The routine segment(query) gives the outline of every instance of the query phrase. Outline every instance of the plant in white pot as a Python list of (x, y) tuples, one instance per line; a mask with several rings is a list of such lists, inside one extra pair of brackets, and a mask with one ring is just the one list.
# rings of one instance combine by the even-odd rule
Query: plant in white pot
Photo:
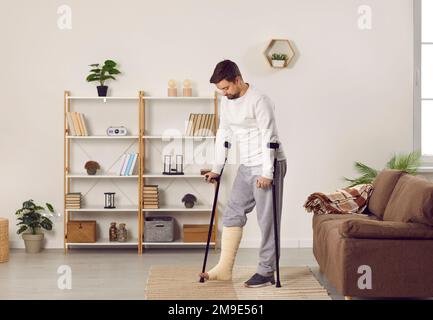
[(277, 53), (273, 53), (271, 57), (272, 62), (272, 66), (275, 67), (280, 67), (280, 68), (284, 67), (285, 64), (288, 58), (287, 54)]
[[(42, 245), (42, 240), (44, 239), (44, 235), (41, 231), (41, 229), (52, 230), (54, 224), (46, 214), (46, 208), (35, 204), (33, 200), (28, 200), (23, 203), (22, 207), (16, 211), (19, 229), (18, 228), (17, 234), (22, 234), (25, 244), (26, 252), (31, 253), (37, 253), (41, 251)], [(54, 213), (54, 210), (51, 204), (46, 203), (46, 206), (50, 213)]]
[(115, 77), (112, 75), (120, 74), (120, 71), (116, 68), (117, 64), (114, 60), (106, 60), (103, 66), (100, 66), (100, 64), (91, 64), (92, 69), (91, 69), (89, 74), (86, 79), (89, 82), (98, 81), (100, 84), (100, 86), (97, 86), (98, 96), (104, 97), (107, 96), (108, 86), (105, 85), (105, 81), (109, 79), (115, 80)]

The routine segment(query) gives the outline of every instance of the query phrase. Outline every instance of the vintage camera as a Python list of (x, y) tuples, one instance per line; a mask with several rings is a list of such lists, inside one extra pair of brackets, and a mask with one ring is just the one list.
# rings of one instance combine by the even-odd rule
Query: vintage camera
[(107, 135), (110, 136), (123, 136), (127, 135), (127, 129), (125, 127), (121, 126), (119, 127), (109, 127), (107, 130)]

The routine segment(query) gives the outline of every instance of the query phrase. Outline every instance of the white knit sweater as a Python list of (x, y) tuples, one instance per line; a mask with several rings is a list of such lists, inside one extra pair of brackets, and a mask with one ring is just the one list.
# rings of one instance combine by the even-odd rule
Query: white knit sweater
[(274, 152), (267, 146), (269, 142), (280, 142), (279, 148), (277, 152), (277, 160), (282, 160), (286, 159), (283, 148), (278, 136), (274, 112), (275, 106), (269, 97), (262, 93), (250, 84), (249, 87), (243, 96), (231, 100), (226, 97), (222, 97), (220, 111), (220, 122), (216, 137), (215, 152), (215, 160), (211, 171), (219, 174), (225, 159), (224, 141), (229, 141), (232, 143), (239, 143), (239, 153), (240, 164), (247, 166), (255, 166), (262, 165), (261, 176), (271, 179), (273, 178), (273, 168)]

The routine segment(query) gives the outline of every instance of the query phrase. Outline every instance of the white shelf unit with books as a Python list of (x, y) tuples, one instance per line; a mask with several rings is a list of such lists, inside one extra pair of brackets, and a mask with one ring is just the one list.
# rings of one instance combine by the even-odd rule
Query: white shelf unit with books
[[(140, 130), (139, 116), (141, 111), (140, 95), (121, 97), (99, 97), (71, 96), (69, 91), (65, 91), (64, 96), (64, 245), (65, 254), (70, 248), (91, 247), (134, 247), (141, 253), (141, 210), (139, 193), (141, 193), (140, 158), (139, 152), (136, 152), (135, 167), (134, 171), (134, 157), (130, 156), (131, 160), (130, 170), (126, 173), (126, 166), (121, 176), (122, 163), (126, 163), (131, 148), (139, 149), (140, 138), (139, 134)], [(97, 220), (96, 242), (69, 242), (67, 237), (68, 233), (68, 222), (75, 220)], [(108, 241), (110, 221), (126, 222), (129, 235), (127, 242)], [(106, 136), (106, 127), (122, 125), (128, 128), (128, 136)], [(104, 191), (115, 191), (118, 198), (114, 199), (116, 208), (105, 209), (104, 204)], [(81, 192), (84, 196), (84, 202), (78, 206), (67, 204), (67, 195), (76, 192)], [(102, 166), (95, 175), (88, 175), (84, 168), (84, 162), (90, 160), (96, 161)], [(74, 113), (78, 109), (79, 118), (73, 118)], [(121, 124), (115, 122), (119, 120)]]
[[(174, 160), (176, 154), (181, 154), (186, 157), (185, 149), (187, 143), (194, 151), (198, 144), (203, 145), (205, 144), (213, 148), (218, 121), (218, 96), (216, 92), (213, 96), (191, 97), (162, 97), (146, 96), (142, 94), (142, 150), (142, 182), (143, 188), (147, 185), (158, 185), (158, 192), (164, 191), (165, 197), (162, 201), (162, 205), (156, 208), (142, 208), (142, 219), (143, 231), (146, 217), (168, 216), (173, 217), (176, 225), (175, 240), (171, 242), (145, 242), (143, 233), (142, 248), (204, 247), (207, 242), (183, 242), (182, 224), (209, 224), (211, 215), (214, 192), (214, 185), (209, 184), (204, 181), (204, 176), (200, 174), (200, 168), (211, 168), (210, 164), (184, 166), (184, 175), (173, 175), (161, 174), (164, 169), (163, 157), (166, 146), (172, 144), (176, 150), (181, 150), (171, 154)], [(193, 193), (200, 200), (191, 208), (186, 208), (180, 200), (182, 195), (188, 193)], [(217, 239), (218, 212), (216, 210), (214, 223), (215, 239)], [(182, 118), (168, 116), (175, 109), (176, 115), (183, 114)], [(217, 242), (211, 242), (212, 247), (217, 248)], [(175, 186), (179, 186), (177, 190), (171, 191)], [(205, 129), (204, 135), (199, 129)], [(209, 113), (210, 106), (213, 112)], [(178, 130), (169, 131), (174, 128)]]
[[(159, 154), (146, 149), (153, 143), (164, 145), (174, 141), (183, 144), (211, 143), (213, 149), (218, 119), (218, 95), (197, 97), (158, 97), (144, 96), (144, 92), (140, 91), (137, 97), (101, 97), (71, 96), (69, 91), (64, 91), (64, 246), (65, 254), (70, 248), (91, 247), (136, 247), (140, 255), (145, 247), (204, 247), (206, 242), (183, 242), (181, 231), (173, 242), (143, 242), (145, 215), (169, 215), (180, 221), (183, 217), (194, 223), (200, 219), (202, 224), (209, 224), (214, 193), (213, 186), (204, 181), (204, 177), (196, 167), (194, 171), (186, 170), (184, 175), (167, 175), (162, 173), (163, 163), (158, 159), (152, 163), (150, 156)], [(207, 189), (210, 193), (198, 197), (202, 200), (192, 208), (187, 208), (179, 201), (172, 203), (169, 194), (158, 208), (143, 208), (143, 190), (147, 184), (160, 184), (165, 182), (167, 189), (184, 181), (190, 188), (180, 188), (187, 193), (194, 193), (191, 189), (195, 184), (197, 192)], [(84, 160), (101, 160), (111, 155), (106, 150), (125, 145), (137, 145), (136, 173), (128, 175), (122, 175), (112, 170), (112, 165), (99, 171), (94, 175), (89, 175), (83, 170)], [(102, 183), (116, 185), (124, 184), (130, 189), (119, 193), (126, 198), (138, 200), (120, 203), (113, 209), (104, 209), (103, 191), (110, 190), (99, 190), (99, 197), (96, 202), (88, 203), (86, 200), (80, 208), (70, 208), (66, 206), (68, 193), (84, 192), (84, 200)], [(94, 220), (98, 221), (106, 219), (97, 232), (97, 241), (88, 243), (67, 242), (67, 223), (73, 220)], [(128, 107), (136, 108), (136, 112), (125, 125), (131, 124), (137, 126), (125, 136), (107, 136), (102, 128), (106, 128), (110, 125), (116, 126), (116, 123), (109, 123), (113, 118), (117, 120), (125, 108), (118, 103), (134, 104)], [(108, 237), (109, 221), (118, 221), (126, 217), (129, 219), (128, 231), (133, 231), (127, 242), (109, 242)], [(213, 117), (201, 117), (202, 125), (213, 129), (205, 135), (196, 134), (193, 128), (181, 127), (193, 119), (191, 115), (209, 114), (209, 106), (213, 106)], [(153, 121), (152, 116), (156, 114), (165, 116), (174, 108), (181, 111), (183, 117), (170, 117), (161, 121)], [(161, 128), (179, 128), (175, 134), (156, 133), (151, 126), (158, 122)], [(73, 145), (80, 147), (75, 151), (84, 153), (84, 158), (74, 159)], [(70, 118), (70, 112), (74, 112), (80, 106), (82, 114), (74, 120)], [(216, 210), (214, 223), (215, 239), (217, 239), (218, 212)], [(193, 109), (199, 105), (201, 109), (188, 114), (188, 105)], [(83, 129), (83, 135), (79, 135), (77, 127)], [(119, 156), (114, 162), (120, 164), (122, 160)], [(217, 242), (211, 242), (211, 246), (217, 248)], [(159, 105), (165, 103), (165, 111)], [(167, 119), (172, 119), (176, 123), (170, 123)], [(97, 149), (94, 153), (90, 152), (91, 148)], [(202, 165), (207, 169), (211, 165)], [(81, 183), (78, 187), (74, 185)]]

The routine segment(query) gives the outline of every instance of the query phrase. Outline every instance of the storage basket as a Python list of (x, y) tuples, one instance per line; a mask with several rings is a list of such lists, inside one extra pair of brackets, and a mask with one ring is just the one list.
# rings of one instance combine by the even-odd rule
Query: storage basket
[[(207, 240), (209, 229), (209, 224), (184, 224), (183, 227), (183, 241), (186, 242), (207, 242)], [(211, 237), (211, 242), (215, 242), (215, 227), (214, 225), (213, 230)]]
[(0, 218), (0, 262), (5, 262), (9, 260), (9, 241), (8, 224), (8, 220), (4, 218)]
[(159, 217), (146, 217), (145, 221), (144, 230), (144, 242), (170, 242), (174, 241), (174, 221), (173, 217), (165, 216), (161, 216)]
[(92, 243), (96, 242), (96, 221), (92, 220), (87, 220), (85, 221), (69, 221), (67, 225), (67, 243)]

